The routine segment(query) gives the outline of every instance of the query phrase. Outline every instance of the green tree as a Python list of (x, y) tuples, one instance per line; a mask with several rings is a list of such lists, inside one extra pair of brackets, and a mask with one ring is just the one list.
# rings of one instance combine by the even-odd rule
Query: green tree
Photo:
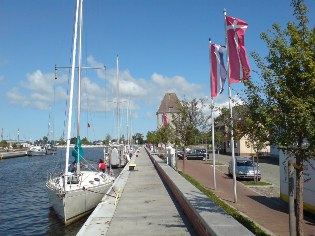
[(81, 141), (82, 144), (87, 145), (91, 144), (91, 143), (85, 136)]
[(165, 145), (165, 151), (166, 149), (166, 145), (170, 142), (171, 142), (173, 138), (173, 134), (172, 129), (170, 124), (166, 124), (166, 125), (164, 128), (163, 126), (158, 129), (156, 133), (158, 138), (159, 143), (161, 143)]
[(48, 138), (49, 137), (45, 136), (43, 138), (43, 142), (45, 145), (48, 141)]
[(72, 137), (70, 140), (70, 144), (76, 144), (77, 140), (77, 137)]
[(64, 139), (62, 138), (64, 137), (61, 137), (58, 142), (60, 146), (61, 145), (65, 145), (66, 143)]
[[(223, 133), (215, 130), (214, 135), (215, 133), (214, 137), (215, 135), (214, 140), (215, 138), (215, 143), (218, 149), (218, 155), (219, 153), (219, 152), (225, 141), (225, 134), (226, 136), (225, 132)], [(211, 147), (214, 148), (216, 147)]]
[(307, 16), (308, 10), (303, 0), (293, 0), (291, 4), (293, 8), (296, 22), (288, 22), (284, 30), (277, 24), (273, 24), (272, 29), (267, 32), (261, 34), (261, 38), (266, 42), (269, 49), (268, 55), (263, 59), (255, 52), (251, 53), (260, 71), (260, 82), (249, 81), (246, 86), (246, 91), (245, 102), (252, 114), (251, 119), (263, 129), (268, 134), (266, 139), (283, 151), (295, 157), (296, 181), (296, 215), (297, 235), (303, 235), (303, 163), (315, 156), (315, 78), (315, 28), (309, 29), (308, 24), (309, 20)]
[[(247, 136), (246, 137), (246, 141), (247, 139), (246, 145), (249, 149), (250, 146), (254, 151), (256, 155), (256, 165), (258, 169), (259, 159), (260, 154), (261, 156), (261, 151), (267, 147), (269, 144), (270, 146), (269, 139), (269, 132), (265, 129), (264, 128), (262, 123), (257, 121), (261, 118), (256, 116), (259, 115), (256, 113), (257, 107), (248, 107), (243, 105), (238, 107), (238, 111), (239, 117), (237, 124), (238, 129), (243, 131), (239, 132), (242, 133)], [(255, 182), (257, 182), (258, 178), (257, 174), (255, 177)]]
[[(227, 127), (228, 131), (232, 129), (233, 126), (233, 132), (234, 140), (240, 140), (246, 134), (246, 130), (243, 128), (246, 127), (245, 121), (243, 118), (244, 114), (244, 106), (242, 106), (238, 105), (233, 107), (233, 117), (230, 117), (230, 113), (229, 109), (224, 107), (220, 109), (220, 113), (219, 117), (216, 118), (216, 122), (218, 122), (222, 124), (226, 127)], [(230, 140), (230, 132), (227, 133), (227, 134)]]
[(144, 144), (144, 139), (142, 138), (144, 138), (142, 134), (141, 133), (137, 133), (133, 136), (132, 137), (135, 141), (135, 143), (140, 144)]
[(110, 134), (107, 134), (105, 138), (105, 139), (104, 143), (106, 144), (110, 144), (109, 143), (111, 139), (111, 138)]
[(147, 134), (146, 138), (148, 143), (155, 145), (158, 145), (159, 141), (157, 133), (157, 131), (148, 131)]
[(200, 130), (204, 130), (207, 125), (208, 117), (204, 115), (203, 110), (205, 106), (205, 99), (197, 99), (195, 98), (190, 101), (185, 99), (181, 101), (181, 105), (177, 107), (179, 107), (179, 114), (172, 114), (172, 122), (174, 126), (174, 130), (176, 135), (179, 139), (180, 143), (181, 143), (185, 146), (187, 146), (194, 143), (194, 137), (199, 134)]
[(0, 147), (4, 148), (8, 146), (8, 144), (6, 140), (1, 140), (0, 143)]

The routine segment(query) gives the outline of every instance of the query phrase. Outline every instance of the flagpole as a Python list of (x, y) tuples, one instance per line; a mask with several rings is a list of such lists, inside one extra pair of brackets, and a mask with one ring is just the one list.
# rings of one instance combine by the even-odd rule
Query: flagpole
[[(212, 147), (213, 165), (213, 187), (215, 191), (216, 189), (216, 178), (215, 169), (216, 171), (215, 151), (214, 146), (215, 148), (214, 135), (214, 119), (213, 114), (214, 100), (212, 94), (212, 84), (211, 80), (210, 78), (211, 91), (210, 90), (211, 98), (211, 114), (212, 132)], [(211, 40), (209, 37), (209, 51), (210, 69), (210, 77), (211, 79)]]
[(224, 19), (225, 35), (227, 54), (226, 53), (227, 60), (227, 72), (228, 86), (229, 106), (231, 122), (230, 132), (231, 136), (230, 143), (232, 157), (233, 173), (233, 184), (234, 200), (235, 204), (237, 201), (236, 180), (235, 169), (235, 162), (234, 143), (233, 124), (232, 101), (231, 103), (232, 97), (231, 87), (230, 78), (230, 73), (229, 69), (230, 69), (229, 59), (228, 54), (229, 56), (229, 46), (227, 37), (226, 20), (226, 11), (224, 8)]

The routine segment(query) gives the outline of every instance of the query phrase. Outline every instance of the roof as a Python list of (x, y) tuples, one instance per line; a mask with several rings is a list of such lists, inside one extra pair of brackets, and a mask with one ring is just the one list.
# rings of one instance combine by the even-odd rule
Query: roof
[(163, 100), (162, 100), (159, 108), (157, 112), (158, 113), (164, 113), (162, 112), (171, 113), (175, 113), (179, 112), (179, 108), (178, 108), (180, 105), (181, 104), (180, 101), (175, 93), (166, 93), (164, 96)]

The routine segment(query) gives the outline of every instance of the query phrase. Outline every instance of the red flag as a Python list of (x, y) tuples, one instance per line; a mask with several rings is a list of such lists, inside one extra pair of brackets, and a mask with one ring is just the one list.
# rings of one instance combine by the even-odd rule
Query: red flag
[(167, 117), (166, 112), (163, 112), (162, 117), (162, 122), (164, 129), (166, 127), (167, 123)]
[(226, 21), (227, 39), (229, 66), (230, 79), (230, 83), (235, 83), (240, 82), (241, 79), (249, 79), (251, 70), (246, 53), (244, 42), (244, 35), (248, 25), (247, 23), (240, 19), (226, 16)]
[(212, 98), (217, 96), (217, 95), (222, 93), (224, 85), (226, 79), (226, 75), (227, 73), (224, 64), (224, 60), (223, 55), (225, 51), (225, 46), (223, 46), (216, 44), (211, 44), (210, 47), (211, 67), (211, 72), (210, 76), (211, 84), (211, 96)]
[(88, 122), (88, 128), (90, 128), (90, 124)]

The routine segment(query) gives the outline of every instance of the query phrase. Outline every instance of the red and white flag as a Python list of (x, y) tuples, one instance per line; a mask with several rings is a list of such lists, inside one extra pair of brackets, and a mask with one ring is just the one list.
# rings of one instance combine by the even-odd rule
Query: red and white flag
[(164, 129), (167, 125), (167, 117), (166, 112), (163, 112), (162, 117), (162, 121), (163, 127)]
[(210, 48), (211, 66), (211, 72), (210, 76), (211, 86), (211, 96), (212, 98), (217, 96), (222, 93), (224, 85), (226, 78), (227, 72), (225, 68), (224, 61), (224, 53), (226, 50), (225, 46), (223, 46), (216, 44), (210, 44)]
[(226, 16), (226, 21), (227, 41), (228, 51), (229, 67), (230, 83), (236, 83), (243, 79), (249, 79), (251, 70), (246, 53), (244, 42), (244, 35), (248, 25), (245, 21), (237, 18)]

